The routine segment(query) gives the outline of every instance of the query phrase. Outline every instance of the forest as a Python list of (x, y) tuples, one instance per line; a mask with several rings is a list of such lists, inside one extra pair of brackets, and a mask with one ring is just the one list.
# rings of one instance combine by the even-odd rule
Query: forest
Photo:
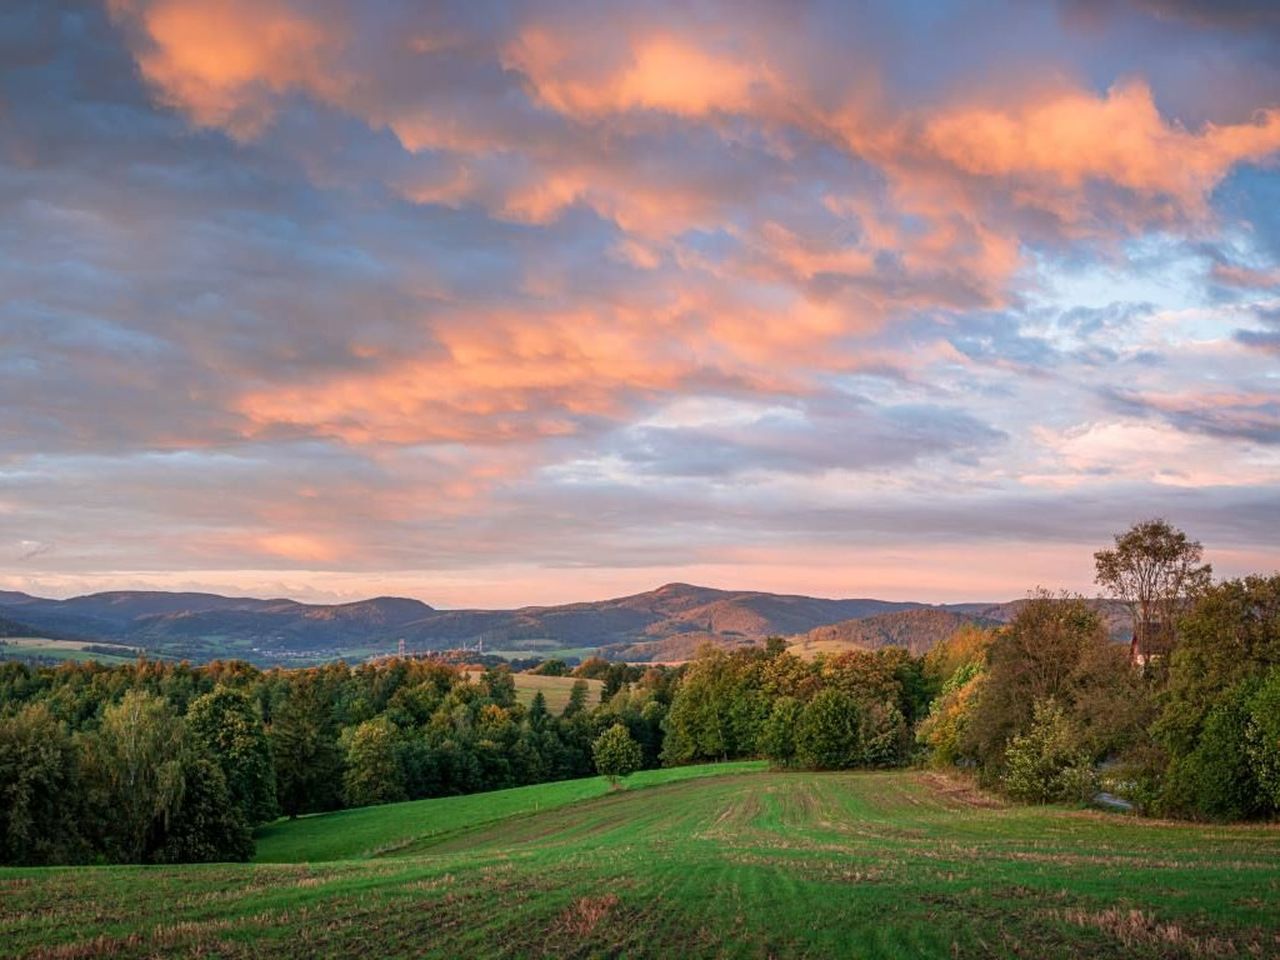
[[(1105, 789), (1147, 815), (1215, 820), (1267, 819), (1280, 811), (1280, 574), (1214, 582), (1195, 542), (1162, 521), (1147, 521), (1116, 537), (1116, 547), (1096, 554), (1099, 582), (1134, 609), (1134, 645), (1112, 642), (1094, 604), (1080, 596), (1035, 591), (1007, 626), (963, 629), (918, 658), (897, 647), (798, 658), (781, 638), (733, 652), (709, 647), (684, 665), (636, 667), (592, 659), (574, 669), (574, 676), (604, 680), (598, 702), (578, 683), (564, 709), (552, 714), (540, 692), (527, 706), (517, 702), (514, 674), (504, 665), (471, 674), (437, 659), (408, 659), (265, 671), (234, 660), (199, 666), (142, 660), (121, 666), (69, 662), (56, 667), (0, 663), (0, 861), (8, 864), (167, 863), (250, 859), (255, 828), (280, 817), (603, 774), (616, 781), (637, 769), (754, 757), (797, 771), (932, 765), (1026, 803), (1087, 803)], [(565, 665), (549, 661), (536, 669), (559, 674)]]

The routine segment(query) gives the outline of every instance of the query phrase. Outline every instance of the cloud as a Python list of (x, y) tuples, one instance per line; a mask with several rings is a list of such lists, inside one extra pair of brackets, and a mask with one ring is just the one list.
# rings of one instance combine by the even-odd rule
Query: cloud
[(223, 128), (243, 140), (259, 135), (271, 120), (281, 97), (295, 90), (307, 90), (331, 100), (341, 97), (354, 81), (336, 69), (343, 39), (341, 27), (320, 11), (273, 0), (207, 3), (184, 0), (106, 0), (113, 19), (131, 28), (140, 73), (167, 101), (185, 111), (198, 125)]
[(1256, 309), (1256, 318), (1263, 325), (1263, 330), (1249, 329), (1237, 329), (1234, 334), (1235, 339), (1246, 346), (1273, 353), (1280, 352), (1280, 306), (1273, 307), (1260, 307)]
[(1111, 400), (1117, 408), (1142, 416), (1159, 417), (1182, 430), (1270, 445), (1280, 443), (1280, 396), (1273, 390), (1248, 393), (1231, 390), (1216, 391), (1200, 390), (1157, 394), (1152, 393), (1142, 394), (1120, 391), (1111, 394)]
[(644, 423), (622, 431), (613, 440), (614, 454), (643, 474), (680, 477), (730, 477), (762, 472), (805, 474), (836, 470), (865, 471), (908, 465), (930, 458), (974, 460), (991, 452), (1006, 436), (963, 411), (924, 405), (878, 406), (856, 396), (830, 394), (805, 399), (787, 406), (739, 407), (737, 414), (721, 410), (715, 420), (700, 424)]

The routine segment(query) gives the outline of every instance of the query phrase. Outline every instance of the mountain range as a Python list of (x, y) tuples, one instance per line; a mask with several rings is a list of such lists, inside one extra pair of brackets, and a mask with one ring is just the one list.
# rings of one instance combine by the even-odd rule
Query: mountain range
[(779, 635), (810, 641), (823, 639), (870, 647), (897, 642), (919, 653), (969, 621), (984, 624), (1008, 621), (1021, 603), (934, 605), (866, 599), (828, 599), (753, 591), (733, 591), (673, 583), (648, 592), (601, 601), (501, 610), (439, 610), (413, 598), (381, 597), (343, 604), (309, 604), (287, 599), (238, 598), (204, 593), (117, 591), (56, 600), (0, 590), (0, 621), (9, 635), (29, 634), (129, 644), (156, 654), (200, 660), (233, 656), (260, 662), (293, 659), (355, 658), (394, 651), (401, 638), (413, 652), (477, 646), (514, 655), (588, 655), (597, 651), (613, 660), (652, 661), (687, 659), (704, 642), (727, 646), (755, 643), (766, 636)]

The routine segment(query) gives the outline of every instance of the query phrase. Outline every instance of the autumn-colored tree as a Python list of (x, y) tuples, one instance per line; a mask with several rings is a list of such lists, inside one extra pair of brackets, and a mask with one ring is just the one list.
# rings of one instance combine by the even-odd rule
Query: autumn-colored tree
[(1082, 597), (1037, 592), (1028, 599), (1009, 626), (995, 636), (987, 652), (986, 675), (966, 724), (959, 748), (977, 761), (986, 781), (995, 782), (1002, 774), (1010, 741), (1030, 729), (1035, 702), (1053, 700), (1067, 713), (1083, 740), (1077, 745), (1096, 758), (1122, 747), (1142, 724), (1145, 699), (1137, 678), (1127, 668), (1124, 650), (1111, 642), (1097, 614)]

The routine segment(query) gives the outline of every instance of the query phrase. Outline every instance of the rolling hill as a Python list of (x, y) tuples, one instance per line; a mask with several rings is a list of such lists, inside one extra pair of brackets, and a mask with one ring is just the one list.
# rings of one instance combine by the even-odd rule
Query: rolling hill
[(791, 640), (792, 651), (809, 657), (821, 652), (832, 653), (854, 648), (874, 650), (886, 646), (904, 646), (914, 655), (922, 654), (968, 625), (983, 627), (999, 626), (1003, 621), (992, 618), (958, 613), (938, 608), (921, 608), (894, 612), (817, 627)]
[[(0, 618), (20, 624), (24, 632), (50, 637), (121, 643), (155, 653), (201, 661), (232, 656), (260, 663), (315, 662), (343, 657), (354, 659), (392, 652), (402, 637), (411, 651), (443, 650), (480, 645), (514, 655), (577, 650), (582, 657), (597, 651), (611, 659), (638, 661), (677, 661), (690, 658), (705, 643), (728, 647), (751, 644), (773, 635), (870, 646), (897, 643), (922, 652), (962, 622), (1006, 622), (1022, 603), (935, 605), (867, 599), (830, 599), (752, 591), (731, 591), (673, 582), (652, 591), (606, 600), (503, 610), (439, 610), (413, 598), (381, 597), (341, 604), (310, 604), (288, 599), (259, 599), (190, 592), (118, 591), (54, 600), (12, 591), (0, 592)], [(1104, 603), (1104, 612), (1119, 635), (1127, 627), (1121, 606)]]
[(417, 600), (387, 597), (336, 605), (307, 604), (285, 599), (232, 598), (212, 594), (118, 591), (54, 601), (13, 592), (0, 594), (0, 616), (10, 617), (37, 630), (84, 639), (110, 640), (197, 659), (231, 655), (266, 661), (288, 655), (359, 656), (388, 651), (403, 637), (411, 650), (441, 650), (482, 643), (490, 649), (533, 652), (551, 648), (601, 649), (606, 656), (641, 660), (668, 659), (672, 649), (689, 656), (696, 645), (708, 640), (729, 644), (754, 642), (768, 635), (800, 633), (822, 624), (922, 605), (866, 599), (827, 599), (749, 591), (726, 591), (684, 584), (670, 584), (653, 591), (608, 600), (505, 610), (437, 610)]

